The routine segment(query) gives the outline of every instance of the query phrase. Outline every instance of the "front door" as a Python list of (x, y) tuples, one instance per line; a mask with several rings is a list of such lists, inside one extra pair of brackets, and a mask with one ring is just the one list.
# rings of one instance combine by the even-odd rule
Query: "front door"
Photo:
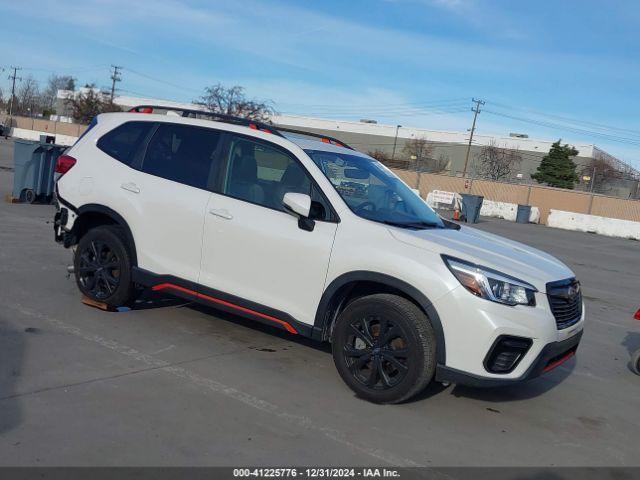
[[(312, 325), (324, 285), (337, 224), (331, 217), (329, 204), (319, 193), (311, 178), (300, 162), (289, 152), (275, 145), (248, 137), (232, 135), (229, 141), (226, 168), (220, 187), (220, 193), (212, 193), (206, 211), (204, 225), (203, 250), (200, 283), (209, 288), (235, 296), (259, 306), (265, 306), (285, 313), (302, 323)], [(282, 198), (286, 192), (305, 193), (312, 195), (312, 218), (316, 218), (313, 232), (299, 228), (297, 219), (283, 210)]]

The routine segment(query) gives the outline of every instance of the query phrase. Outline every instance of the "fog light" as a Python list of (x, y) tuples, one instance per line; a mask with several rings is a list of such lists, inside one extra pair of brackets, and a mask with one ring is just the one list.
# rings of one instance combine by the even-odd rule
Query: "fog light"
[(485, 358), (484, 365), (486, 370), (492, 373), (503, 374), (512, 372), (529, 349), (532, 344), (532, 340), (527, 338), (508, 336), (501, 336), (496, 341)]

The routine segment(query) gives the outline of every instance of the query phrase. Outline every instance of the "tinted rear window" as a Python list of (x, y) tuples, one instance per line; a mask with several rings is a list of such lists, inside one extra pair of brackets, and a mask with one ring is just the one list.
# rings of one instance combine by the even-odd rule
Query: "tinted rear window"
[(130, 166), (138, 148), (145, 138), (147, 134), (154, 124), (151, 122), (134, 122), (125, 123), (109, 132), (100, 138), (97, 143), (98, 148), (117, 160)]
[(202, 189), (211, 189), (215, 175), (215, 166), (217, 159), (217, 151), (221, 136), (220, 132), (211, 129), (177, 124), (163, 123), (158, 128), (148, 145), (142, 166), (142, 170), (146, 173)]

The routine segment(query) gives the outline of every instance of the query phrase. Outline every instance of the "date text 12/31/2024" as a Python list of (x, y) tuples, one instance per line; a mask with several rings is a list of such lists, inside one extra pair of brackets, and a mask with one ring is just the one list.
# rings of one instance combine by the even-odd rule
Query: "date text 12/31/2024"
[(303, 479), (308, 478), (399, 478), (400, 474), (398, 470), (385, 468), (322, 468), (316, 467), (314, 468), (237, 468), (233, 470), (233, 477), (238, 478), (249, 477), (262, 478), (299, 478)]

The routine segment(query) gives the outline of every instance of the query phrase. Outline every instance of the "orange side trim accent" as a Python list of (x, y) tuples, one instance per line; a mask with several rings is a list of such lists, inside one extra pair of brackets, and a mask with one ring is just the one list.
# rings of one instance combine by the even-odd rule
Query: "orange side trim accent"
[(284, 327), (289, 333), (298, 334), (297, 330), (287, 322), (266, 314), (244, 307), (232, 303), (215, 297), (210, 296), (170, 283), (162, 283), (152, 287), (153, 292), (161, 290), (170, 289), (176, 290), (214, 303), (222, 305), (274, 322)]
[(548, 365), (543, 369), (543, 372), (547, 372), (559, 366), (564, 363), (575, 355), (575, 351), (571, 351), (564, 355), (563, 357)]

